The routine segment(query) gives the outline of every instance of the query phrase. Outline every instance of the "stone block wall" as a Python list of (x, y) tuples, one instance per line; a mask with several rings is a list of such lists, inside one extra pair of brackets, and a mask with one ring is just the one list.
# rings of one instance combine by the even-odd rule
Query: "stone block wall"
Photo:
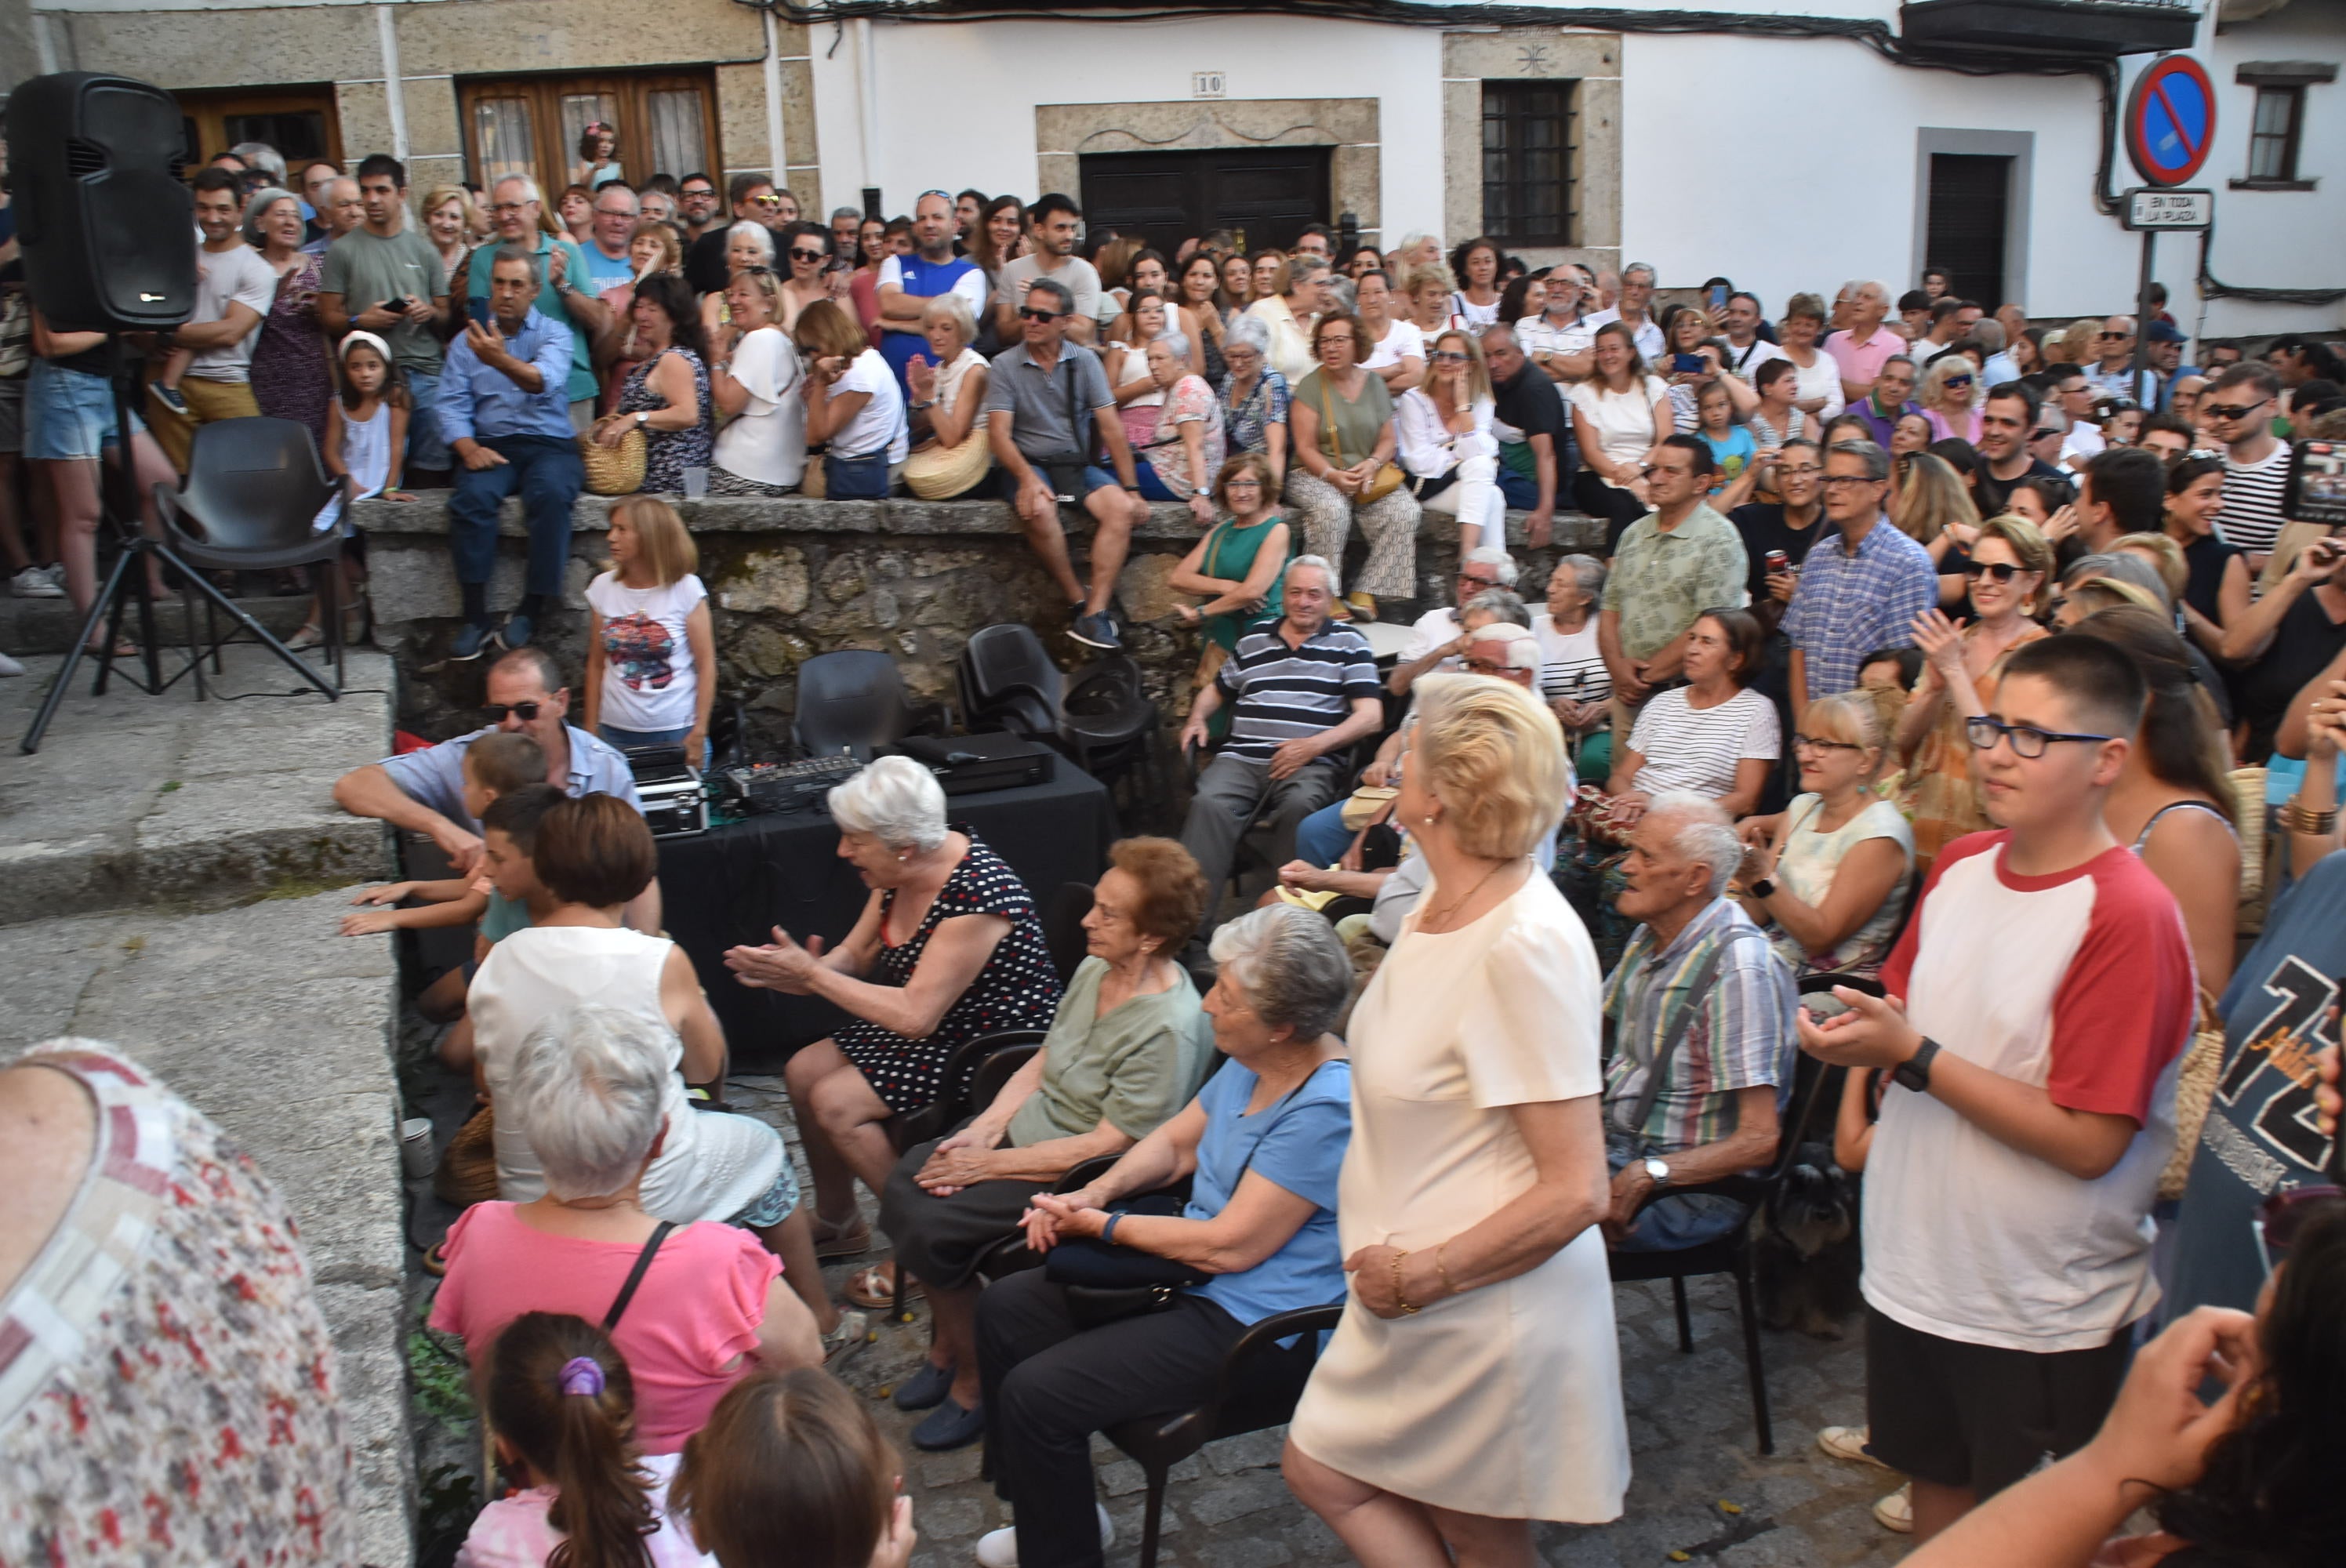
[[(1073, 669), (1088, 651), (1066, 637), (1067, 614), (1006, 507), (999, 503), (713, 498), (676, 502), (695, 537), (715, 613), (721, 691), (742, 701), (756, 743), (778, 748), (795, 707), (795, 667), (817, 652), (872, 647), (893, 655), (915, 701), (953, 699), (955, 661), (971, 633), (1001, 621), (1034, 625), (1055, 658)], [(486, 663), (450, 663), (448, 644), (458, 625), (459, 596), (446, 546), (445, 493), (427, 493), (416, 503), (365, 502), (355, 510), (365, 538), (377, 636), (400, 665), (400, 726), (435, 739), (475, 725)], [(1136, 535), (1119, 585), (1129, 623), (1126, 640), (1169, 723), (1177, 725), (1190, 698), (1200, 639), (1176, 618), (1168, 576), (1199, 535), (1186, 507), (1157, 506)], [(602, 566), (610, 499), (585, 496), (577, 505), (563, 615), (540, 640), (577, 682), (583, 666), (586, 585)], [(1602, 545), (1602, 525), (1561, 514), (1550, 546), (1525, 550), (1520, 513), (1510, 517), (1513, 545), (1525, 565), (1520, 589), (1535, 601), (1558, 555)], [(1450, 597), (1456, 559), (1454, 520), (1431, 517), (1419, 543), (1420, 609)], [(518, 600), (526, 545), (517, 502), (508, 504), (489, 602), (500, 613)], [(1082, 572), (1089, 522), (1069, 512), (1069, 528)]]

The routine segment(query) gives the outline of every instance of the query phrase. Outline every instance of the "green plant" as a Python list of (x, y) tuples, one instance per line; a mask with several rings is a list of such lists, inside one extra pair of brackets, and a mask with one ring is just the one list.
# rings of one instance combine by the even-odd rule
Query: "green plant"
[(416, 1531), (418, 1564), (423, 1568), (451, 1563), (484, 1504), (477, 1481), (461, 1465), (444, 1463), (420, 1477)]
[(455, 1341), (427, 1328), (421, 1320), (428, 1310), (429, 1302), (417, 1303), (418, 1326), (410, 1331), (406, 1349), (411, 1382), (418, 1410), (439, 1424), (450, 1427), (471, 1423), (476, 1417), (468, 1363)]

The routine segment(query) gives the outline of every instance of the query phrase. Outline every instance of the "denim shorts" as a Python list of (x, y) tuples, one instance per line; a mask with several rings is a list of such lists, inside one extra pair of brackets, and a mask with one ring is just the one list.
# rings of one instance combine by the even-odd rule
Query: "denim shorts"
[(742, 1228), (761, 1229), (779, 1224), (799, 1207), (800, 1194), (793, 1166), (786, 1150), (779, 1176), (767, 1192), (731, 1218), (730, 1224)]
[[(30, 366), (26, 384), (24, 456), (33, 460), (97, 460), (116, 437), (116, 410), (108, 378), (64, 367), (36, 357)], [(133, 436), (147, 428), (134, 409), (128, 413), (128, 428)]]

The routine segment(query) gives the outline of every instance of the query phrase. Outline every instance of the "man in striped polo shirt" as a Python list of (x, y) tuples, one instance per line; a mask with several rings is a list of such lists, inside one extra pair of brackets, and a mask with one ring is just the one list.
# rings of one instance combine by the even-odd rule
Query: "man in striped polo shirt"
[(1209, 718), (1226, 705), (1232, 708), (1229, 742), (1200, 775), (1180, 838), (1204, 872), (1209, 894), (1205, 923), (1209, 928), (1239, 840), (1268, 800), (1275, 838), (1271, 863), (1281, 866), (1294, 857), (1297, 827), (1306, 816), (1334, 799), (1346, 782), (1341, 751), (1352, 741), (1376, 733), (1383, 719), (1373, 654), (1360, 632), (1327, 617), (1339, 589), (1335, 569), (1322, 557), (1300, 555), (1285, 567), (1282, 618), (1247, 631), (1214, 679), (1198, 691), (1181, 736), (1182, 747), (1207, 745)]

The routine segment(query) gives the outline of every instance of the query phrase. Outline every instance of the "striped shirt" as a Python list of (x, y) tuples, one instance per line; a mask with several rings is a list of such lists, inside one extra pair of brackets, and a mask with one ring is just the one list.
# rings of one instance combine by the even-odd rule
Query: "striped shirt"
[(1722, 799), (1734, 789), (1739, 763), (1746, 759), (1774, 760), (1780, 755), (1780, 724), (1772, 701), (1748, 688), (1708, 708), (1698, 709), (1689, 703), (1687, 687), (1675, 687), (1657, 695), (1639, 710), (1628, 746), (1645, 761), (1630, 786), (1649, 796), (1685, 789), (1716, 799)]
[(1601, 701), (1610, 697), (1610, 677), (1596, 643), (1597, 616), (1591, 614), (1577, 632), (1567, 633), (1556, 628), (1550, 611), (1535, 612), (1532, 626), (1542, 654), (1540, 682), (1543, 695), (1550, 698), (1564, 697), (1581, 702)]
[(1353, 699), (1376, 697), (1380, 689), (1373, 653), (1364, 637), (1349, 625), (1329, 622), (1298, 646), (1290, 647), (1282, 634), (1283, 619), (1246, 633), (1216, 676), (1219, 690), (1234, 706), (1228, 755), (1266, 763), (1284, 741), (1318, 735), (1348, 718)]
[(2237, 548), (2254, 555), (2268, 555), (2273, 550), (2284, 520), (2281, 504), (2290, 451), (2288, 442), (2277, 442), (2266, 458), (2252, 463), (2239, 463), (2227, 453), (2219, 526), (2221, 536)]
[[(1765, 1084), (1777, 1087), (1780, 1112), (1793, 1077), (1797, 997), (1790, 972), (1763, 938), (1746, 937), (1731, 944), (1719, 959), (1713, 983), (1698, 997), (1690, 991), (1697, 972), (1729, 933), (1739, 927), (1757, 931), (1739, 906), (1721, 897), (1658, 951), (1651, 927), (1639, 925), (1605, 985), (1604, 1012), (1611, 1031), (1603, 1101), (1607, 1126), (1643, 1139), (1648, 1148), (1664, 1156), (1720, 1141), (1736, 1129), (1735, 1091)], [(1661, 1047), (1682, 1017), (1687, 1023), (1678, 1046), (1664, 1067), (1663, 1085), (1642, 1127), (1627, 1126)]]

